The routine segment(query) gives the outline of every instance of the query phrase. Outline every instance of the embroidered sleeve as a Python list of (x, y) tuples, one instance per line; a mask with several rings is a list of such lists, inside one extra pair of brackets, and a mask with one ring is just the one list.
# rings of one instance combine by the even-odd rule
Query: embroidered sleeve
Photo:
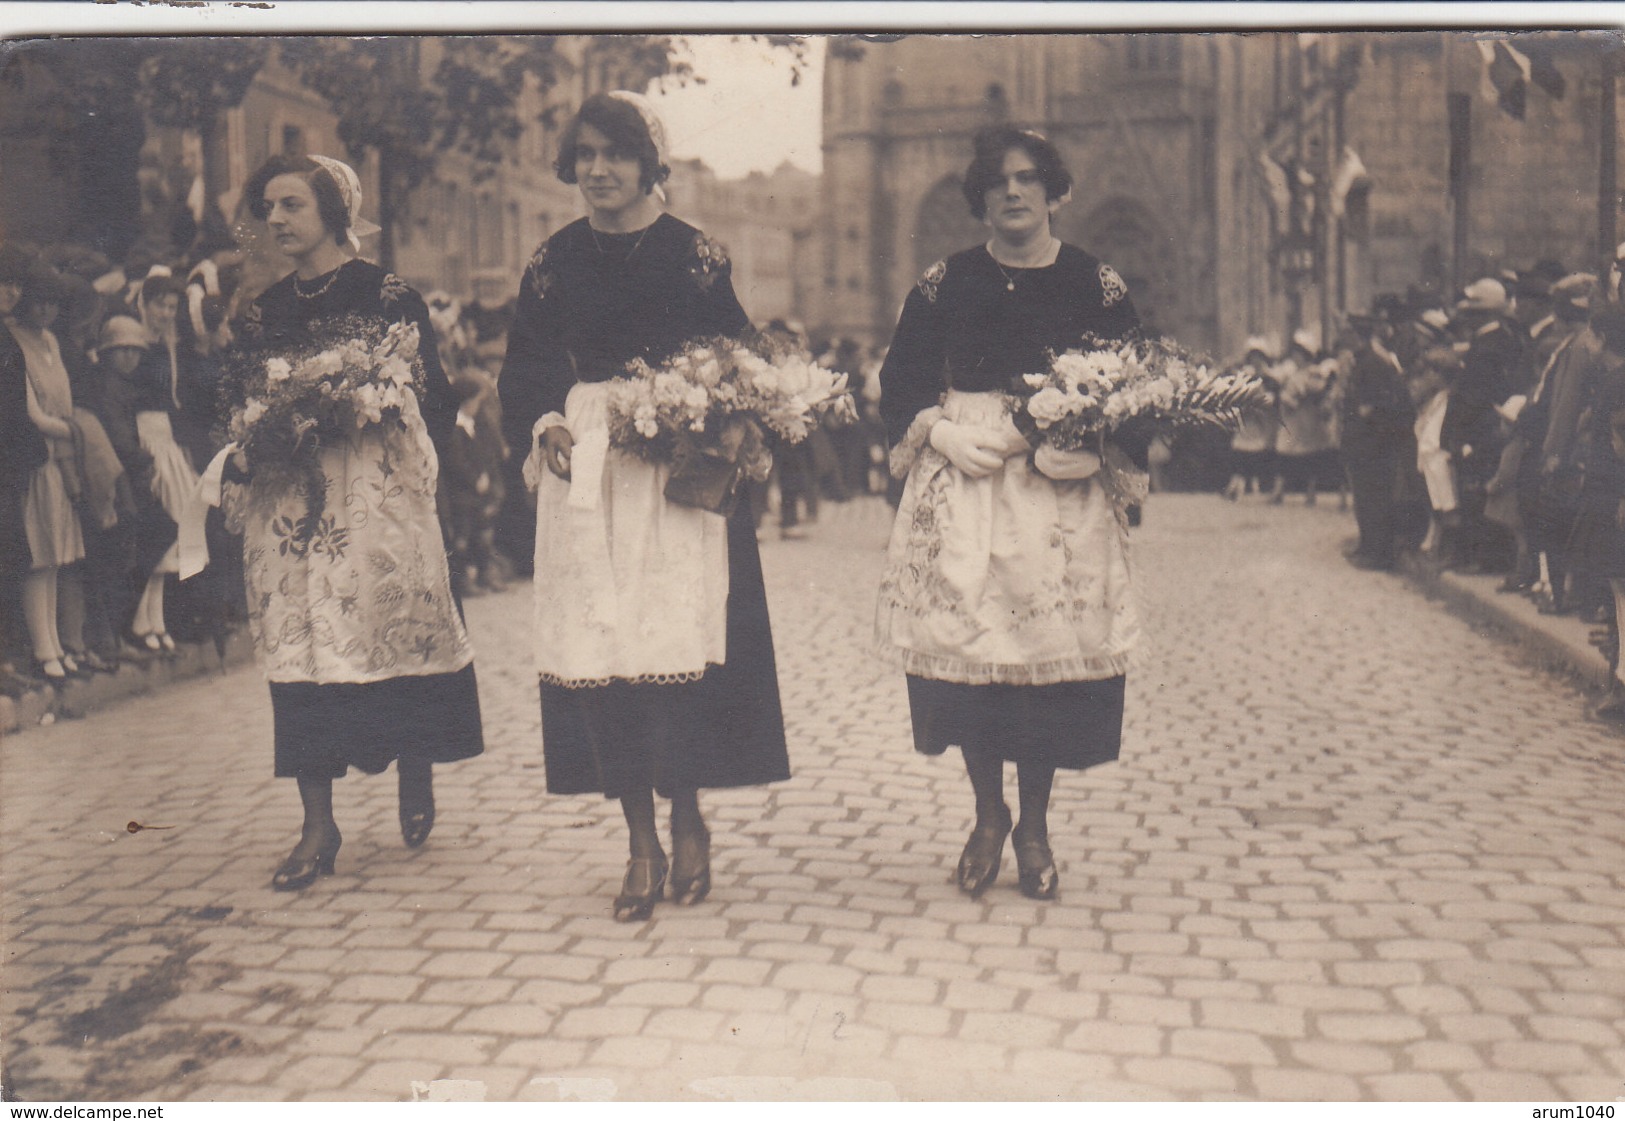
[(946, 276), (947, 270), (946, 260), (940, 260), (928, 268), (917, 283), (918, 290), (932, 303), (936, 303), (939, 286)]
[(387, 273), (383, 280), (380, 292), (380, 299), (387, 306), (395, 304), (411, 291), (410, 287), (394, 273)]
[(1128, 295), (1127, 285), (1110, 265), (1102, 263), (1098, 271), (1098, 278), (1101, 284), (1103, 304), (1108, 308), (1114, 307)]
[(532, 256), (525, 270), (525, 284), (530, 287), (539, 300), (544, 298), (553, 281), (552, 273), (548, 266), (549, 243), (545, 240)]
[(717, 278), (730, 268), (730, 262), (725, 246), (701, 233), (696, 233), (693, 245), (694, 259), (690, 266), (690, 271), (701, 289), (709, 291), (715, 283)]

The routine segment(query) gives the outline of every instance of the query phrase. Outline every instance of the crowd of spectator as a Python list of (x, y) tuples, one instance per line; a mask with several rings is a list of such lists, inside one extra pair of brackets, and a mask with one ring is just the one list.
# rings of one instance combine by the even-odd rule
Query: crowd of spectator
[[(1390, 571), (1405, 563), (1501, 576), (1500, 591), (1531, 597), (1543, 613), (1581, 617), (1615, 668), (1613, 689), (1595, 711), (1625, 724), (1618, 621), (1625, 592), (1625, 324), (1617, 261), (1598, 273), (1572, 272), (1553, 260), (1477, 279), (1448, 301), (1419, 290), (1381, 297), (1327, 341), (1302, 328), (1281, 346), (1255, 335), (1237, 364), (1255, 371), (1269, 392), (1230, 441), (1224, 497), (1275, 503), (1337, 491), (1340, 506), (1352, 502), (1360, 537), (1347, 559), (1359, 568)], [(199, 541), (180, 532), (199, 472), (224, 442), (216, 389), (242, 295), (243, 252), (224, 240), (174, 262), (135, 256), (119, 264), (78, 246), (0, 245), (0, 691), (11, 693), (116, 669), (123, 660), (174, 657), (180, 642), (220, 642), (243, 618), (240, 546), (214, 510)], [(506, 312), (432, 292), (427, 296), (444, 366), (461, 401), (456, 433), (441, 468), (441, 509), (455, 587), (462, 597), (498, 589), (529, 568), (527, 504), (503, 430), (495, 378), (506, 340)], [(858, 407), (858, 423), (819, 429), (803, 444), (780, 449), (773, 479), (749, 493), (759, 526), (776, 509), (780, 537), (799, 539), (825, 502), (888, 491), (876, 376), (882, 354), (847, 338), (810, 343), (800, 325), (779, 320), (765, 326), (848, 375)], [(180, 583), (176, 569), (188, 549), (209, 559), (203, 575)]]
[[(181, 644), (214, 642), (223, 653), (226, 637), (245, 620), (240, 541), (229, 533), (219, 511), (196, 512), (198, 475), (226, 442), (218, 389), (232, 339), (232, 324), (248, 295), (245, 253), (223, 240), (178, 260), (155, 260), (138, 252), (120, 264), (82, 246), (9, 244), (0, 246), (0, 551), (0, 692), (16, 697), (31, 689), (117, 671), (122, 663), (178, 657)], [(514, 569), (495, 548), (494, 528), (505, 497), (507, 459), (493, 372), (500, 364), (505, 333), (503, 310), (469, 306), (436, 292), (429, 299), (444, 365), (461, 401), (457, 428), (441, 471), (441, 513), (459, 595), (502, 589)], [(187, 551), (205, 568), (182, 582), (178, 569)], [(204, 525), (201, 540), (183, 528)]]
[(1544, 614), (1578, 616), (1614, 667), (1612, 688), (1593, 711), (1600, 718), (1625, 724), (1625, 677), (1621, 677), (1618, 622), (1625, 599), (1625, 313), (1619, 291), (1621, 256), (1599, 273), (1572, 272), (1555, 261), (1477, 279), (1447, 302), (1421, 291), (1380, 297), (1368, 313), (1353, 315), (1329, 346), (1321, 348), (1312, 332), (1298, 331), (1285, 354), (1276, 354), (1266, 338), (1250, 339), (1240, 363), (1256, 372), (1269, 390), (1268, 403), (1251, 412), (1231, 442), (1227, 499), (1257, 491), (1278, 504), (1296, 488), (1314, 503), (1317, 487), (1347, 487), (1360, 533), (1348, 561), (1362, 569), (1391, 570), (1408, 561), (1446, 570), (1501, 576), (1499, 592), (1530, 597)]

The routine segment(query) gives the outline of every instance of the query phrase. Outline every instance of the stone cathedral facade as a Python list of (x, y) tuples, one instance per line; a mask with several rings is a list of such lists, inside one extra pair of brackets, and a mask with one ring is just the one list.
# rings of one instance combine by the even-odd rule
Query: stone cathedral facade
[(1272, 32), (1244, 34), (915, 35), (830, 51), (825, 78), (822, 278), (810, 317), (826, 333), (885, 343), (909, 285), (935, 261), (988, 236), (967, 211), (958, 185), (976, 129), (1000, 119), (1040, 129), (1060, 148), (1077, 180), (1070, 200), (1055, 217), (1055, 233), (1112, 263), (1127, 281), (1143, 316), (1160, 330), (1228, 359), (1252, 333), (1283, 339), (1298, 327), (1330, 328), (1383, 292), (1449, 291), (1485, 272), (1553, 257), (1576, 269), (1594, 267), (1599, 249), (1599, 194), (1608, 115), (1600, 105), (1607, 55), (1576, 36), (1557, 60), (1568, 87), (1560, 99), (1532, 89), (1522, 121), (1499, 109), (1477, 44), (1463, 33), (1425, 32), (1306, 34)]

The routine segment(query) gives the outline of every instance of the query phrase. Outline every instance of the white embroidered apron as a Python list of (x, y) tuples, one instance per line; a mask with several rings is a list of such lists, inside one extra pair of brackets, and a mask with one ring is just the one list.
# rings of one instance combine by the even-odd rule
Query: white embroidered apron
[(720, 515), (667, 502), (662, 494), (671, 469), (607, 446), (607, 383), (577, 383), (568, 395), (564, 420), (574, 441), (569, 482), (539, 465), (535, 451), (526, 473), (537, 489), (537, 534), (535, 554), (535, 654), (538, 676), (550, 683), (573, 687), (608, 683), (612, 680), (677, 681), (698, 679), (708, 666), (726, 661), (726, 610), (729, 582), (726, 521)]
[(467, 634), (450, 593), (449, 574), (436, 507), (437, 461), (414, 398), (408, 393), (402, 425), (372, 426), (319, 453), (327, 488), (326, 506), (316, 526), (305, 528), (306, 500), (290, 488), (255, 484), (229, 488), (228, 515), (244, 534), (245, 578), (250, 626), (265, 673), (272, 682), (360, 683), (454, 672), (468, 665), (473, 657)]
[[(1088, 479), (1057, 482), (1036, 472), (1027, 454), (1015, 454), (987, 478), (970, 479), (927, 444), (911, 467), (890, 540), (877, 609), (876, 633), (880, 656), (921, 677), (970, 684), (1038, 684), (1111, 678), (1124, 672), (1140, 629), (1132, 592), (1126, 528), (1118, 506), (1126, 500), (1123, 459), (1108, 444), (1108, 467)], [(1000, 430), (1010, 425), (1002, 394), (949, 392), (942, 409), (948, 420)]]

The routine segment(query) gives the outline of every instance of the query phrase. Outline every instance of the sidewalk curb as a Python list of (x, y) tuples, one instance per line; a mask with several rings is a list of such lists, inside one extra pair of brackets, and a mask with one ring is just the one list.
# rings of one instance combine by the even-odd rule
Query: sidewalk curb
[(169, 660), (153, 657), (125, 656), (116, 675), (100, 675), (59, 686), (44, 685), (19, 698), (0, 697), (0, 735), (20, 734), (34, 727), (60, 719), (76, 719), (124, 699), (153, 692), (172, 683), (225, 672), (253, 661), (255, 649), (245, 628), (229, 635), (223, 657), (218, 655), (212, 641), (180, 644), (175, 658)]
[(1428, 595), (1441, 601), (1455, 614), (1519, 641), (1545, 665), (1576, 678), (1588, 688), (1607, 689), (1612, 675), (1607, 659), (1587, 640), (1591, 626), (1571, 616), (1543, 616), (1526, 596), (1496, 592), (1500, 576), (1470, 576), (1452, 572), (1439, 572), (1422, 563), (1405, 563), (1402, 573)]

